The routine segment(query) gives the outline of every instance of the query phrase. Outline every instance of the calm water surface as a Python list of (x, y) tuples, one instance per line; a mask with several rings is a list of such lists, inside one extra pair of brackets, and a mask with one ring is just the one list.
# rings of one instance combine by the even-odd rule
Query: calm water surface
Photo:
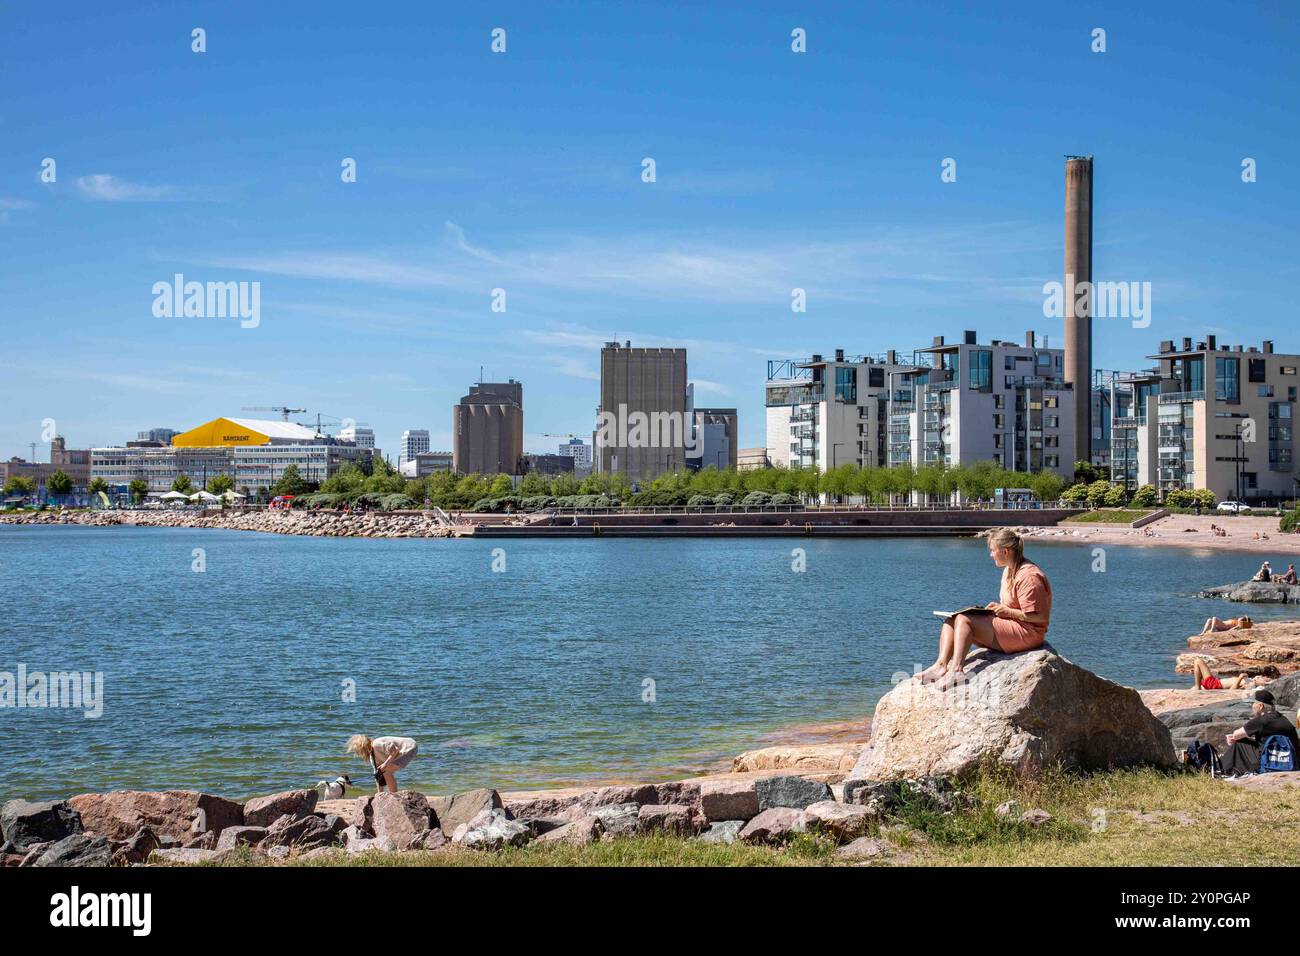
[[(998, 573), (980, 540), (598, 539), (568, 541), (379, 540), (294, 537), (214, 530), (0, 526), (0, 671), (102, 671), (105, 679), (103, 716), (92, 720), (68, 710), (0, 709), (0, 799), (48, 797), (123, 787), (203, 789), (235, 797), (306, 785), (345, 771), (362, 780), (364, 765), (341, 752), (348, 734), (410, 734), (422, 747), (402, 783), (436, 792), (477, 785), (518, 788), (600, 779), (667, 777), (746, 749), (762, 734), (797, 724), (861, 717), (890, 686), (890, 675), (932, 662), (938, 622), (929, 611), (997, 598)], [(1236, 606), (1194, 598), (1199, 587), (1249, 578), (1262, 557), (1164, 548), (1108, 547), (1106, 573), (1094, 573), (1087, 546), (1031, 543), (1030, 553), (1053, 581), (1055, 604), (1049, 639), (1066, 657), (1133, 687), (1181, 684), (1173, 659), (1210, 613), (1226, 616)], [(1295, 609), (1255, 607), (1256, 618), (1295, 616)], [(806, 550), (806, 573), (790, 570), (795, 546)], [(493, 548), (505, 546), (506, 571), (492, 572)], [(194, 548), (206, 550), (206, 573), (191, 571)], [(655, 703), (642, 702), (645, 679), (654, 680)], [(341, 699), (348, 679), (356, 683), (356, 703)]]

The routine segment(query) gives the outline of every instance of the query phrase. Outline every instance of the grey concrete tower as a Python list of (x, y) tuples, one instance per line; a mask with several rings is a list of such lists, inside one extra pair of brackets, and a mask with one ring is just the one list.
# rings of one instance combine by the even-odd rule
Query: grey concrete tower
[(1091, 285), (1093, 161), (1092, 156), (1066, 156), (1064, 280), (1065, 300), (1064, 323), (1065, 344), (1064, 357), (1064, 378), (1074, 386), (1075, 439), (1074, 460), (1091, 461), (1091, 409), (1092, 349), (1091, 294), (1083, 308), (1076, 308), (1076, 285), (1086, 281)]

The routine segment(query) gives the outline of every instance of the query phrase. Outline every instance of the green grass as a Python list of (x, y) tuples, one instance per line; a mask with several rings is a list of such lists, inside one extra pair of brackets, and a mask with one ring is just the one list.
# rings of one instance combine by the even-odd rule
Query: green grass
[[(899, 852), (880, 864), (1035, 866), (1295, 865), (1300, 859), (1300, 787), (1272, 793), (1253, 792), (1200, 774), (1139, 770), (1090, 775), (1050, 773), (1035, 781), (1019, 781), (1005, 774), (983, 774), (966, 788), (978, 801), (974, 809), (946, 815), (917, 804), (906, 805), (881, 833)], [(437, 852), (397, 854), (374, 851), (352, 856), (341, 850), (320, 858), (288, 861), (290, 866), (799, 866), (847, 865), (828, 838), (808, 833), (783, 848), (719, 845), (663, 836), (620, 839), (580, 848), (542, 844), (488, 854), (453, 847)], [(1054, 819), (1038, 827), (997, 816), (993, 808), (1006, 800), (1050, 812)], [(247, 850), (219, 865), (273, 865)]]
[(1061, 524), (1072, 523), (1085, 523), (1128, 524), (1149, 514), (1156, 509), (1099, 509), (1099, 510), (1082, 513), (1064, 520)]

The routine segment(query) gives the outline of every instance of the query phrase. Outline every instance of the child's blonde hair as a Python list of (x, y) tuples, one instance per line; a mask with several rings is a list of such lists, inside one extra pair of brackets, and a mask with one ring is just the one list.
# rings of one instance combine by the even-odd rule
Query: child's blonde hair
[(369, 736), (362, 734), (356, 734), (349, 738), (346, 748), (347, 753), (354, 754), (364, 760), (370, 759), (372, 752), (372, 740)]

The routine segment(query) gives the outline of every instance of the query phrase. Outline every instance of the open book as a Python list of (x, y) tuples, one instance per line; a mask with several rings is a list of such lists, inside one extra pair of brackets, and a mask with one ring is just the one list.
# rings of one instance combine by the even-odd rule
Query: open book
[(951, 611), (944, 611), (936, 610), (932, 612), (935, 616), (945, 619), (952, 617), (959, 614), (978, 615), (986, 615), (994, 613), (984, 606), (971, 606), (962, 609)]

